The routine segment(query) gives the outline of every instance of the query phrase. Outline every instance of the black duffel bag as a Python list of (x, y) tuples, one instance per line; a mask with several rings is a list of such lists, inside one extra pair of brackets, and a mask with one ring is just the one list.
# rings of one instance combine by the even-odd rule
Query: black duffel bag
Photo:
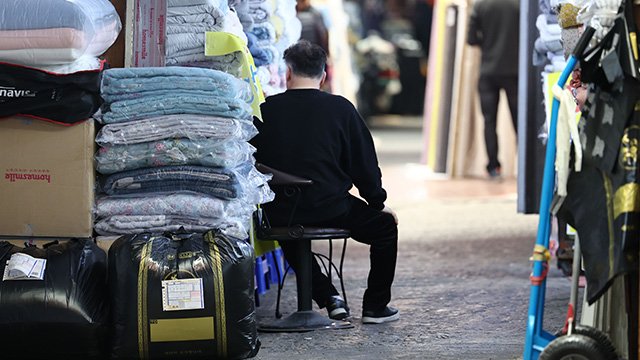
[(251, 245), (241, 240), (226, 236), (217, 230), (203, 233), (153, 235), (148, 233), (120, 237), (112, 245), (109, 251), (109, 282), (112, 320), (110, 330), (111, 359), (149, 359), (166, 358), (181, 359), (198, 358), (221, 359), (241, 359), (256, 356), (260, 345), (257, 336), (254, 290), (254, 253)]

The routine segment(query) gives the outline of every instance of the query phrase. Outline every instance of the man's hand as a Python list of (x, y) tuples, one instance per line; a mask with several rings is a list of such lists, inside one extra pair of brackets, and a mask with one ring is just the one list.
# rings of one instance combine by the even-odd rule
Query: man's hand
[(398, 219), (396, 214), (392, 209), (385, 205), (383, 209), (381, 211), (385, 213), (387, 213), (393, 216), (394, 220), (397, 226), (398, 222)]

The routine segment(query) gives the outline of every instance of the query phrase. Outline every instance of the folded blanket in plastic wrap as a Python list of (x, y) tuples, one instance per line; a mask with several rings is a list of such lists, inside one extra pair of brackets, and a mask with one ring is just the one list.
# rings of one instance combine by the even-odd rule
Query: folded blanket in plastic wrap
[(127, 145), (160, 140), (178, 138), (183, 138), (195, 140), (202, 139), (235, 140), (248, 141), (257, 134), (257, 130), (252, 122), (222, 117), (188, 114), (176, 114), (156, 117), (128, 122), (109, 124), (102, 127), (98, 133), (95, 140), (101, 146), (116, 145)]
[(104, 71), (101, 86), (102, 95), (106, 102), (114, 102), (122, 100), (139, 99), (149, 96), (169, 95), (173, 94), (178, 95), (183, 91), (190, 92), (196, 89), (201, 92), (220, 97), (248, 100), (252, 97), (250, 86), (245, 82), (227, 73), (221, 71), (210, 69), (186, 67), (149, 67), (147, 68), (125, 68), (109, 69)]
[(197, 166), (164, 166), (155, 168), (148, 168), (116, 173), (107, 178), (102, 190), (109, 195), (123, 195), (173, 193), (186, 191), (208, 195), (224, 199), (232, 199), (238, 197), (239, 186), (238, 179), (234, 171), (228, 169)]
[(5, 0), (0, 3), (0, 61), (32, 66), (60, 64), (72, 62), (85, 55), (98, 56), (105, 52), (115, 41), (121, 29), (120, 18), (111, 2), (106, 0)]
[(252, 96), (249, 84), (231, 75), (218, 70), (188, 67), (152, 67), (150, 68), (132, 68), (110, 69), (104, 72), (101, 88), (101, 92), (106, 102), (96, 115), (97, 119), (103, 123), (113, 123), (130, 121), (163, 115), (182, 114), (193, 114), (210, 115), (242, 119), (250, 119), (251, 107), (247, 102)]
[(112, 309), (110, 359), (155, 358), (166, 358), (168, 354), (176, 354), (175, 358), (243, 359), (256, 356), (260, 343), (257, 335), (254, 290), (254, 255), (252, 247), (242, 240), (226, 236), (217, 230), (204, 233), (154, 235), (146, 233), (118, 238), (111, 246), (109, 252), (109, 286)]
[(233, 236), (246, 237), (246, 226), (241, 224), (236, 220), (213, 218), (195, 218), (187, 216), (173, 215), (116, 215), (100, 220), (93, 225), (96, 233), (106, 236), (117, 236), (129, 234), (138, 234), (144, 232), (158, 233), (184, 231), (189, 232), (198, 232), (202, 233), (212, 229), (220, 229), (226, 234)]
[(106, 254), (91, 240), (73, 239), (65, 243), (53, 244), (44, 248), (30, 246), (25, 248), (14, 246), (7, 242), (0, 242), (0, 274), (4, 273), (7, 262), (14, 253), (22, 253), (38, 259), (46, 259), (43, 280), (14, 280), (0, 281), (0, 337), (2, 341), (2, 359), (50, 359), (55, 348), (56, 358), (73, 359), (107, 359), (107, 342), (106, 344), (108, 318), (107, 271)]
[[(97, 198), (94, 210), (96, 221), (94, 228), (99, 235), (112, 235), (133, 234), (145, 231), (172, 231), (182, 227), (189, 231), (202, 231), (203, 226), (216, 227), (224, 230), (226, 234), (243, 238), (248, 237), (248, 229), (255, 206), (241, 200), (225, 200), (213, 197), (191, 193), (174, 193), (165, 195), (148, 195), (135, 197), (103, 196)], [(145, 223), (144, 219), (152, 220), (156, 223)]]
[[(5, 63), (0, 63), (0, 114), (0, 118), (22, 115), (45, 120), (66, 125), (72, 125), (86, 120), (96, 112), (102, 103), (102, 99), (100, 95), (100, 76), (102, 69), (62, 75), (49, 73), (38, 69)], [(101, 61), (101, 66), (105, 63)]]
[(169, 139), (150, 142), (140, 143), (129, 145), (118, 145), (101, 147), (94, 156), (97, 171), (103, 174), (111, 174), (117, 172), (143, 168), (173, 165), (198, 165), (231, 168), (245, 162), (254, 163), (253, 155), (255, 148), (247, 142), (234, 140), (222, 141), (215, 139), (200, 139), (196, 140), (186, 139)]
[(272, 200), (271, 191), (264, 191), (268, 188), (269, 175), (261, 174), (251, 163), (245, 162), (231, 169), (196, 166), (165, 166), (121, 172), (106, 177), (102, 186), (102, 191), (106, 194), (112, 196), (140, 196), (144, 194), (157, 194), (193, 193), (217, 197), (223, 199), (241, 199), (249, 203), (258, 204), (265, 203)]

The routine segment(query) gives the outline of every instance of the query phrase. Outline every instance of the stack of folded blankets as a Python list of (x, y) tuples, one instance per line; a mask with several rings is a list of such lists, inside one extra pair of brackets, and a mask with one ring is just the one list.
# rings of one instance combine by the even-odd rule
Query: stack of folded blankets
[(206, 32), (226, 32), (236, 35), (246, 43), (247, 39), (240, 21), (236, 12), (230, 9), (227, 0), (169, 0), (167, 4), (165, 64), (169, 66), (173, 65), (210, 68), (234, 74), (238, 73), (242, 62), (240, 57), (242, 53), (238, 52), (220, 56), (205, 56), (205, 44)]
[(250, 108), (246, 101), (251, 96), (250, 85), (230, 74), (210, 68), (177, 67), (109, 69), (104, 72), (101, 89), (105, 103), (96, 116), (104, 125), (95, 139), (100, 147), (95, 157), (96, 169), (99, 173), (99, 194), (96, 200), (94, 230), (100, 235), (116, 235), (172, 231), (202, 232), (212, 229), (219, 229), (232, 236), (247, 238), (252, 213), (258, 205), (272, 200), (273, 194), (267, 184), (268, 177), (255, 170), (253, 154), (255, 150), (248, 142), (257, 132), (251, 120)]
[(120, 19), (114, 7), (109, 0), (86, 0), (80, 1), (58, 0), (2, 0), (0, 7), (0, 89), (17, 90), (0, 99), (3, 106), (0, 112), (0, 118), (19, 114), (71, 125), (87, 119), (100, 105), (99, 80), (104, 64), (99, 58), (115, 41), (121, 29)]
[(231, 0), (228, 5), (236, 11), (247, 37), (247, 44), (255, 63), (258, 68), (257, 72), (262, 88), (266, 95), (272, 95), (286, 90), (286, 67), (282, 58), (283, 51), (300, 38), (301, 28), (300, 22), (296, 16), (296, 0)]

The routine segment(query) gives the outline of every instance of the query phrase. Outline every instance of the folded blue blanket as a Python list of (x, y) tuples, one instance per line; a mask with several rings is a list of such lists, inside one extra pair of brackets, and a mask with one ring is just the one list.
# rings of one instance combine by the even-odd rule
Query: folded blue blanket
[(183, 166), (167, 166), (152, 168), (148, 168), (116, 173), (107, 177), (103, 189), (107, 195), (117, 195), (175, 193), (185, 191), (199, 193), (225, 199), (237, 198), (238, 192), (238, 179), (232, 170), (228, 169), (185, 165)]
[(106, 124), (129, 121), (147, 118), (155, 116), (177, 114), (195, 114), (219, 116), (240, 119), (246, 119), (250, 117), (251, 111), (250, 105), (243, 100), (209, 95), (192, 96), (176, 94), (172, 96), (167, 94), (158, 96), (148, 96), (143, 99), (133, 99), (118, 101), (110, 104), (106, 104), (101, 110), (101, 115), (95, 116), (99, 121)]

